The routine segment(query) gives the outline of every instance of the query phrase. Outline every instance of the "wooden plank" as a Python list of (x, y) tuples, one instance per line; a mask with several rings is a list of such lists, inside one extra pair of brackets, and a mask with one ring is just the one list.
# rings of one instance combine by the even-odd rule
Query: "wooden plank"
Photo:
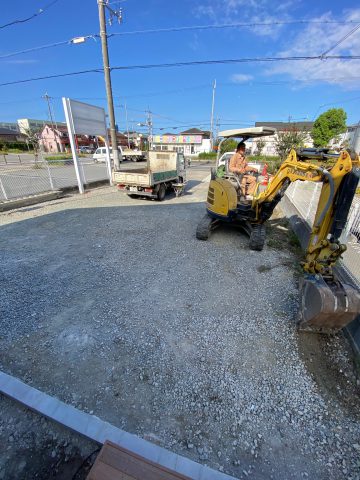
[(97, 458), (86, 480), (190, 480), (190, 479), (162, 466), (150, 461), (111, 442), (106, 441)]

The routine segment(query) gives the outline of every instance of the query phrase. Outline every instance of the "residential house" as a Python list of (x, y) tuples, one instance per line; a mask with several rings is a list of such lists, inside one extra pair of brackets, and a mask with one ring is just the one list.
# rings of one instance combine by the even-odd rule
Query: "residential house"
[(345, 132), (330, 140), (329, 145), (335, 148), (350, 148), (354, 149), (358, 153), (360, 153), (360, 122), (359, 124), (347, 126), (346, 132)]
[[(277, 134), (281, 132), (287, 132), (295, 129), (296, 130), (306, 132), (306, 136), (304, 146), (309, 148), (313, 146), (313, 142), (310, 133), (313, 126), (313, 122), (309, 121), (303, 121), (301, 122), (256, 122), (254, 127), (270, 127), (276, 129), (277, 133), (273, 136), (261, 137), (261, 140), (265, 141), (265, 145), (262, 151), (262, 155), (273, 156), (277, 155), (276, 149), (275, 147), (277, 138)], [(250, 145), (251, 155), (255, 154), (258, 147), (257, 143), (260, 139), (254, 138)]]
[[(68, 131), (66, 124), (58, 124), (54, 126), (47, 124), (42, 130), (40, 136), (40, 144), (45, 152), (59, 153), (60, 152), (69, 152), (71, 149), (69, 136)], [(75, 140), (77, 147), (86, 146), (93, 148), (96, 148), (98, 144), (96, 138), (92, 136), (86, 135), (76, 135)]]
[(11, 130), (16, 132), (20, 132), (18, 124), (14, 122), (0, 122), (0, 128), (3, 128)]
[(19, 131), (15, 131), (7, 128), (4, 128), (0, 127), (0, 143), (24, 142), (25, 142), (25, 136), (20, 133)]
[(171, 151), (177, 151), (189, 156), (196, 155), (203, 152), (211, 152), (210, 132), (201, 130), (197, 128), (191, 128), (178, 134), (172, 133), (166, 133), (162, 135), (152, 135), (152, 147), (154, 150)]

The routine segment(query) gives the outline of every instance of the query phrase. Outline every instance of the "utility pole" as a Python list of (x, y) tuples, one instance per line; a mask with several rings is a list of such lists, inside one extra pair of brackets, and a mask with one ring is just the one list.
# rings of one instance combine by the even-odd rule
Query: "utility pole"
[(57, 140), (57, 134), (58, 128), (52, 108), (51, 102), (51, 98), (48, 94), (47, 91), (43, 96), (43, 97), (47, 103), (48, 107), (49, 117), (49, 119), (51, 122), (52, 129), (54, 134), (54, 138), (56, 143), (57, 149), (58, 152), (62, 152), (59, 144)]
[(115, 118), (111, 81), (111, 69), (109, 65), (109, 60), (107, 40), (106, 22), (105, 11), (105, 7), (111, 12), (110, 20), (110, 24), (114, 15), (121, 21), (122, 15), (121, 10), (115, 11), (108, 6), (108, 0), (97, 0), (99, 13), (100, 29), (100, 36), (101, 40), (103, 61), (106, 90), (110, 128), (110, 134), (114, 164), (114, 170), (120, 170), (120, 157), (118, 149), (116, 133)]
[(214, 111), (215, 97), (216, 83), (216, 79), (215, 79), (213, 84), (212, 101), (211, 118), (210, 131), (210, 135), (211, 143), (210, 141), (211, 147), (211, 151), (213, 150), (214, 140), (213, 130), (214, 122)]
[(57, 129), (56, 121), (55, 123), (53, 115), (50, 102), (51, 98), (48, 94), (47, 92), (43, 95), (42, 99), (43, 97), (47, 103), (49, 115), (49, 119), (51, 122), (52, 128), (56, 127)]
[(125, 110), (126, 124), (127, 134), (128, 148), (130, 148), (129, 134), (128, 119), (127, 110), (127, 106), (125, 102), (124, 106)]
[(149, 150), (151, 150), (152, 142), (153, 130), (152, 113), (149, 108), (147, 112), (147, 121), (146, 121), (148, 128), (148, 140)]

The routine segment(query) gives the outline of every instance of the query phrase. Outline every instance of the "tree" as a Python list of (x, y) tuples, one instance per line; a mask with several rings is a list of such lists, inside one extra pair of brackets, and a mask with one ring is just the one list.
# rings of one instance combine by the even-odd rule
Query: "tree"
[(311, 134), (315, 147), (323, 147), (327, 146), (330, 140), (346, 131), (346, 123), (347, 115), (345, 111), (341, 108), (334, 108), (328, 110), (319, 116), (314, 123), (314, 125)]
[[(224, 153), (228, 152), (235, 151), (238, 143), (236, 140), (231, 139), (227, 139), (222, 143), (221, 148), (220, 154), (222, 155)], [(217, 143), (217, 148), (219, 145), (219, 140), (217, 140), (216, 145)]]
[(304, 147), (304, 143), (307, 136), (307, 132), (303, 130), (299, 130), (294, 126), (289, 129), (289, 130), (277, 133), (275, 140), (275, 150), (282, 160), (284, 160), (292, 148), (296, 149)]
[(255, 155), (260, 156), (261, 156), (263, 150), (266, 144), (266, 141), (262, 138), (261, 137), (256, 140), (256, 146)]
[(32, 147), (36, 157), (38, 154), (40, 145), (40, 141), (41, 135), (39, 130), (34, 130), (30, 128), (28, 129), (24, 129), (23, 133), (26, 137), (26, 141), (28, 145)]

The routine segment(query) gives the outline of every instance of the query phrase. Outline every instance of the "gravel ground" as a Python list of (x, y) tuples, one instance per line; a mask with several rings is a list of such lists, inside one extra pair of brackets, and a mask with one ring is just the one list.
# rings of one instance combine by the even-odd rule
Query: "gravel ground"
[[(0, 300), (0, 368), (40, 389), (118, 426), (172, 450), (240, 478), (269, 479), (360, 479), (360, 418), (359, 383), (346, 339), (341, 335), (326, 337), (297, 333), (293, 324), (298, 302), (296, 265), (298, 252), (282, 218), (274, 218), (269, 227), (269, 243), (262, 253), (248, 250), (248, 239), (236, 230), (224, 229), (214, 233), (208, 243), (195, 240), (195, 227), (203, 214), (207, 183), (199, 183), (209, 174), (205, 167), (190, 168), (191, 180), (187, 195), (178, 199), (172, 197), (161, 203), (125, 198), (111, 188), (94, 190), (83, 197), (77, 196), (2, 215), (1, 239), (2, 293)], [(11, 478), (11, 448), (5, 460), (0, 455), (0, 470), (5, 478)], [(8, 434), (6, 408), (0, 404), (4, 431)]]

